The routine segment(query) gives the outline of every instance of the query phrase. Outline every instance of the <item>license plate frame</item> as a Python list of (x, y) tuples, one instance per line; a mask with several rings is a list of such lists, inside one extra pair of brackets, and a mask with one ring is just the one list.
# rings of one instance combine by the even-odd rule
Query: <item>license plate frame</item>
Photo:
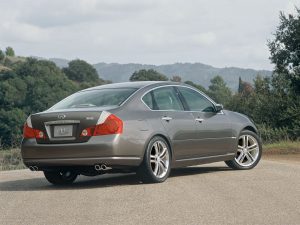
[(55, 125), (53, 129), (53, 137), (56, 138), (60, 138), (73, 137), (73, 125)]

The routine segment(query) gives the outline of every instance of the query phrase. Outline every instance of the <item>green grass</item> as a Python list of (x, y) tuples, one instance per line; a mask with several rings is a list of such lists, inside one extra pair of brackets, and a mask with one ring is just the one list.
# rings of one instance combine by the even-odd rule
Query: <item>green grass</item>
[(275, 154), (299, 154), (300, 152), (300, 141), (293, 141), (295, 142), (289, 141), (283, 141), (279, 142), (270, 144), (263, 145), (263, 149), (264, 153)]

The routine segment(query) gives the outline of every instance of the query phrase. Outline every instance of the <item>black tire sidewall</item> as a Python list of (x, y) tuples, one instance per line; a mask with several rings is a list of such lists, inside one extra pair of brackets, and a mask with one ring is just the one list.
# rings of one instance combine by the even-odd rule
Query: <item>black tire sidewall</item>
[(77, 178), (78, 174), (72, 171), (70, 171), (72, 174), (70, 178), (66, 179), (59, 173), (62, 171), (44, 171), (44, 175), (47, 180), (51, 183), (55, 185), (65, 185), (72, 184), (76, 178)]

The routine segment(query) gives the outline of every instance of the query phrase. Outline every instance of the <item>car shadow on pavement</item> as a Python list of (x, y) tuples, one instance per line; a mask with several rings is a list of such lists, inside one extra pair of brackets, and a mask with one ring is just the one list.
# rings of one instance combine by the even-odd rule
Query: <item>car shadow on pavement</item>
[[(62, 190), (83, 189), (102, 188), (114, 186), (135, 185), (144, 185), (138, 178), (134, 172), (129, 174), (107, 174), (94, 177), (88, 177), (80, 176), (73, 185), (63, 186), (54, 186), (48, 183), (45, 178), (41, 177), (15, 180), (7, 181), (0, 182), (0, 191), (25, 191)], [(230, 170), (232, 170), (227, 167), (190, 167), (172, 169), (170, 176), (171, 179), (182, 176), (187, 176), (199, 174), (220, 172)]]

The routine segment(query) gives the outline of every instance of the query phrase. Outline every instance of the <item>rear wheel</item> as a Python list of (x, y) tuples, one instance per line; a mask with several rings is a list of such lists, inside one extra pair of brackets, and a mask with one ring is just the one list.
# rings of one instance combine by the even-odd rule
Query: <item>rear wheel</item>
[(141, 178), (143, 182), (150, 183), (159, 183), (165, 181), (168, 177), (170, 173), (170, 158), (171, 160), (170, 152), (170, 148), (167, 142), (162, 137), (156, 136), (150, 141), (145, 152), (144, 159), (139, 169), (138, 170), (138, 174)]
[(67, 185), (73, 183), (76, 178), (77, 178), (78, 174), (72, 171), (44, 171), (45, 178), (51, 183), (55, 185)]
[(246, 130), (245, 130), (243, 131), (242, 131), (239, 137), (236, 155), (234, 159), (229, 161), (225, 161), (226, 164), (230, 167), (234, 169), (251, 169), (255, 167), (258, 163), (260, 160), (262, 153), (262, 146), (260, 138), (254, 132)]

